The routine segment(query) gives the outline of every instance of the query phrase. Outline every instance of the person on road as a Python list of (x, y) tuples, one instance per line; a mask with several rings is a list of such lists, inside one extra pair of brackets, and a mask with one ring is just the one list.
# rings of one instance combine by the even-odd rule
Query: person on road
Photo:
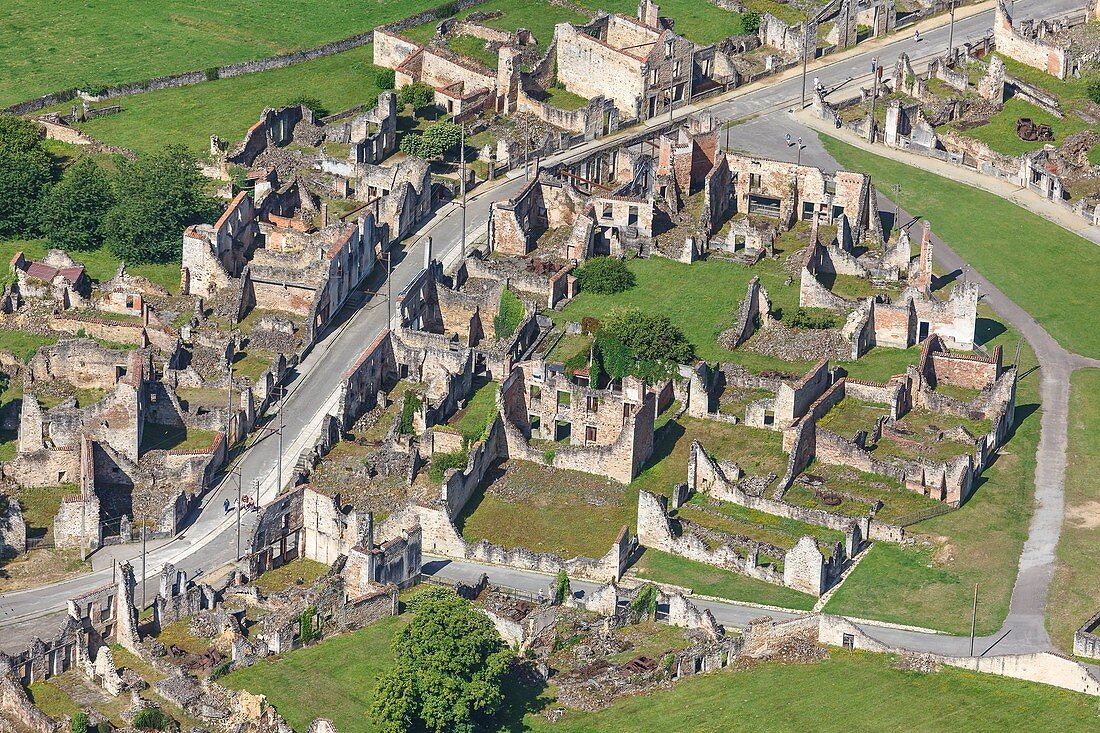
[(230, 510), (230, 503), (228, 498), (226, 498), (223, 505), (225, 514), (228, 514)]
[(919, 29), (915, 29), (915, 33), (914, 38), (916, 42), (920, 42), (921, 40)]

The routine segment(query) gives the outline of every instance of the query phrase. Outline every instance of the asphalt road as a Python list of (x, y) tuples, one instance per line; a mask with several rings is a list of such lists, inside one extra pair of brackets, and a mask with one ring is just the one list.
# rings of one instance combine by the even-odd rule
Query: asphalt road
[[(376, 272), (364, 289), (381, 291), (353, 310), (349, 309), (297, 369), (284, 404), (283, 477), (288, 479), (300, 453), (312, 444), (325, 414), (334, 410), (336, 393), (344, 373), (387, 324), (385, 285)], [(1051, 646), (1042, 623), (1054, 545), (1061, 522), (1061, 474), (1064, 470), (1065, 411), (1051, 409), (1069, 398), (1046, 379), (1047, 368), (1060, 364), (1053, 356), (1044, 366), (1044, 407), (1054, 414), (1049, 422), (1045, 410), (1040, 460), (1042, 467), (1045, 447), (1050, 471), (1037, 478), (1037, 493), (1042, 500), (1021, 563), (1021, 573), (1009, 617), (1014, 647), (1028, 651)], [(811, 133), (780, 112), (798, 104), (802, 85), (799, 75), (740, 90), (732, 99), (703, 104), (721, 120), (749, 120), (730, 129), (730, 145), (772, 158), (794, 160), (799, 153), (785, 144), (785, 131), (802, 134), (807, 147), (800, 152), (804, 162), (835, 168)], [(151, 550), (146, 559), (149, 598), (156, 592), (156, 576), (165, 561), (193, 574), (209, 571), (237, 557), (235, 514), (223, 514), (223, 500), (236, 501), (238, 486), (236, 475), (228, 475), (205, 498), (188, 527), (180, 536)], [(112, 581), (112, 569), (108, 567), (57, 584), (0, 596), (0, 650), (19, 650), (34, 636), (49, 636), (62, 619), (67, 598)], [(891, 68), (899, 53), (907, 52), (917, 68), (947, 47), (947, 26), (922, 32), (919, 43), (911, 35), (840, 58), (829, 57), (807, 74), (810, 87), (815, 77), (828, 87), (838, 86), (837, 97), (850, 96), (852, 84), (869, 83), (872, 57)], [(422, 269), (427, 236), (432, 238), (435, 257), (446, 260), (458, 256), (462, 219), (455, 204), (447, 204), (395, 253), (391, 286), (394, 296)], [(259, 481), (261, 503), (277, 496), (276, 465), (279, 455), (277, 436), (267, 433), (236, 460), (246, 494), (253, 481)], [(521, 173), (469, 197), (467, 208), (467, 240), (472, 240), (484, 229), (490, 203), (512, 197), (524, 183)], [(886, 643), (900, 643), (915, 649), (965, 653), (958, 638), (942, 635), (879, 629), (874, 633)], [(699, 601), (721, 622), (736, 626), (761, 613), (759, 608), (737, 604)], [(1047, 17), (1076, 9), (1081, 0), (1017, 3), (1017, 18)], [(984, 36), (992, 26), (992, 10), (955, 22), (954, 44)], [(543, 576), (495, 567), (489, 575), (499, 582), (521, 588), (545, 583)], [(610, 137), (546, 159), (547, 164), (578, 158), (596, 149), (618, 144)], [(130, 560), (141, 577), (140, 546), (129, 545), (109, 549), (113, 558)], [(1032, 336), (1059, 348), (1032, 319), (1029, 330), (998, 308), (1042, 353)], [(952, 268), (950, 249), (937, 241), (936, 257)], [(242, 518), (241, 538), (248, 538), (256, 515), (246, 513)], [(451, 562), (436, 572), (448, 577), (465, 565)], [(691, 106), (676, 113), (677, 119), (699, 109)], [(1056, 432), (1060, 417), (1061, 438), (1047, 439)], [(1005, 306), (1023, 312), (1001, 295)]]

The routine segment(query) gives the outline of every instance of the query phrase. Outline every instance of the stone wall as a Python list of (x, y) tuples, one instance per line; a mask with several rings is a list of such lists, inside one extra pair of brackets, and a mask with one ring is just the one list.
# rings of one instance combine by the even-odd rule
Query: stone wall
[(1065, 79), (1069, 69), (1070, 61), (1066, 49), (1048, 44), (1039, 40), (1025, 37), (1014, 28), (1008, 0), (996, 0), (995, 18), (993, 23), (994, 39), (997, 51), (1019, 62), (1045, 72), (1060, 79)]
[(1081, 657), (1088, 657), (1100, 660), (1100, 637), (1095, 632), (1100, 625), (1100, 613), (1097, 613), (1076, 630), (1073, 643), (1073, 655)]
[(62, 726), (53, 722), (50, 718), (31, 702), (25, 690), (10, 675), (0, 675), (0, 723), (5, 724), (0, 727), (11, 730), (20, 730), (25, 729), (34, 733), (52, 733), (62, 730)]
[(0, 503), (5, 511), (0, 512), (0, 557), (5, 557), (26, 553), (27, 547), (26, 526), (19, 503), (15, 497), (5, 496), (0, 496)]

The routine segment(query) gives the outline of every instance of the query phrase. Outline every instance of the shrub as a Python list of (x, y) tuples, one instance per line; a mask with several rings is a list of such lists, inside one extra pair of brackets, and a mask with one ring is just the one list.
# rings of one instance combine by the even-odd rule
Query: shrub
[(375, 81), (377, 87), (382, 91), (395, 89), (395, 71), (392, 69), (382, 69), (377, 73)]
[(549, 448), (544, 451), (544, 462), (548, 465), (552, 465), (555, 457), (556, 457), (556, 450), (553, 448)]
[(209, 676), (210, 680), (216, 680), (224, 676), (231, 670), (232, 664), (232, 660), (225, 660), (212, 668)]
[(205, 70), (205, 77), (207, 81), (213, 81), (219, 79), (219, 72), (217, 67), (210, 67)]
[(419, 157), (428, 160), (442, 157), (446, 152), (459, 144), (461, 137), (460, 125), (445, 120), (429, 128), (422, 134), (408, 134), (401, 141), (400, 149), (408, 155)]
[(98, 97), (106, 93), (108, 87), (104, 84), (98, 83), (85, 82), (79, 86), (79, 90), (85, 94), (95, 97)]
[(319, 624), (313, 623), (317, 616), (317, 611), (315, 607), (309, 606), (303, 611), (299, 617), (299, 636), (302, 644), (306, 644), (311, 641), (321, 636)]
[(595, 334), (602, 328), (602, 324), (600, 320), (594, 317), (584, 316), (581, 321), (581, 328), (582, 334), (588, 335)]
[(422, 401), (416, 393), (407, 390), (404, 395), (399, 427), (398, 432), (404, 435), (411, 435), (414, 431), (414, 416), (418, 412), (422, 405)]
[(71, 733), (88, 733), (89, 729), (89, 718), (87, 714), (83, 712), (78, 712), (73, 717), (71, 723)]
[(693, 362), (694, 356), (694, 347), (679, 328), (673, 325), (666, 315), (644, 313), (635, 309), (619, 310), (611, 311), (605, 322), (604, 330), (610, 335), (622, 342), (640, 362), (670, 363), (681, 364)]
[(172, 720), (157, 707), (141, 709), (135, 716), (133, 722), (133, 727), (144, 730), (163, 730), (171, 726)]
[(745, 34), (754, 34), (759, 31), (761, 20), (761, 14), (757, 11), (753, 10), (742, 15), (741, 21), (743, 30)]
[(447, 2), (435, 8), (432, 12), (436, 19), (441, 20), (456, 15), (459, 9), (456, 2)]
[(407, 105), (411, 105), (414, 111), (428, 107), (434, 104), (435, 94), (434, 88), (427, 84), (422, 82), (415, 82), (402, 87), (398, 91), (398, 103), (403, 106)]
[(500, 339), (510, 338), (515, 333), (523, 319), (525, 309), (521, 300), (513, 293), (505, 287), (501, 293), (498, 312), (494, 320), (494, 328), (495, 338)]
[(836, 316), (829, 311), (819, 308), (805, 308), (799, 307), (792, 315), (788, 323), (790, 327), (819, 330), (833, 328), (839, 325)]
[(581, 291), (603, 294), (613, 294), (622, 292), (634, 286), (635, 282), (635, 276), (621, 259), (609, 257), (599, 257), (588, 260), (576, 273)]
[(554, 598), (555, 604), (561, 604), (570, 593), (570, 582), (565, 569), (561, 569), (557, 576), (555, 588)]
[(628, 613), (632, 621), (636, 623), (642, 620), (652, 619), (655, 615), (657, 604), (657, 588), (652, 584), (646, 584), (639, 591), (635, 598), (631, 600), (628, 606)]
[(432, 456), (429, 474), (432, 480), (438, 483), (443, 481), (446, 473), (450, 469), (461, 469), (466, 467), (469, 459), (468, 451), (461, 449), (445, 453), (438, 453)]
[(404, 603), (407, 611), (416, 612), (426, 602), (455, 596), (454, 590), (450, 588), (436, 585), (426, 585), (408, 597)]

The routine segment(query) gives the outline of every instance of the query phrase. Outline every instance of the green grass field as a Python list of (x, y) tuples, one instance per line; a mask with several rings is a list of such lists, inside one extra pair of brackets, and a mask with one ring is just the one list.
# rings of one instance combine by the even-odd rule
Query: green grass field
[(63, 13), (49, 0), (7, 0), (0, 30), (0, 69), (0, 106), (87, 83), (105, 85), (140, 80), (155, 76), (201, 69), (289, 52), (348, 37), (441, 4), (439, 0), (312, 0), (307, 6), (270, 0), (256, 0), (245, 7), (204, 0), (168, 0), (136, 3), (129, 0), (99, 0), (94, 3), (66, 3)]
[(495, 416), (496, 410), (496, 399), (499, 388), (499, 383), (490, 381), (483, 385), (469, 398), (466, 408), (455, 415), (451, 421), (453, 427), (459, 431), (467, 441), (474, 442), (481, 439), (491, 418)]
[(297, 733), (304, 733), (316, 717), (330, 718), (341, 733), (371, 733), (377, 729), (367, 715), (377, 677), (388, 668), (393, 659), (390, 647), (392, 637), (407, 621), (407, 617), (400, 616), (385, 619), (358, 631), (329, 639), (320, 644), (285, 655), (264, 660), (250, 667), (234, 671), (219, 681), (231, 689), (246, 689), (253, 693), (266, 695)]
[(1063, 347), (1091, 357), (1100, 357), (1100, 331), (1093, 326), (1100, 317), (1100, 301), (1095, 297), (1096, 283), (1100, 281), (1100, 248), (1091, 242), (990, 193), (919, 170), (845, 144), (827, 136), (821, 136), (825, 148), (843, 168), (869, 173), (877, 187), (890, 196), (893, 183), (902, 185), (902, 205), (914, 216), (931, 221), (933, 230), (958, 253), (1017, 304), (1029, 312)]
[(1047, 609), (1047, 627), (1056, 645), (1068, 654), (1072, 651), (1073, 632), (1100, 608), (1100, 585), (1097, 581), (1097, 568), (1100, 564), (1100, 491), (1094, 479), (1100, 469), (1100, 369), (1076, 371), (1072, 378), (1069, 431), (1068, 466), (1065, 479), (1065, 518), (1057, 551), (1058, 562)]
[(1036, 733), (1055, 730), (1093, 730), (1100, 726), (1095, 698), (1039, 684), (1018, 681), (949, 668), (928, 675), (893, 669), (888, 656), (832, 650), (828, 660), (808, 665), (761, 664), (746, 671), (726, 671), (686, 679), (668, 690), (622, 700), (607, 709), (592, 713), (570, 712), (553, 724), (540, 717), (528, 716), (529, 731), (563, 733), (665, 733), (669, 731), (691, 731), (695, 733), (726, 733), (730, 731), (766, 731), (770, 733), (904, 731), (908, 733), (936, 733), (949, 730), (971, 733)]
[(86, 133), (106, 143), (143, 152), (159, 148), (169, 142), (181, 143), (199, 155), (207, 151), (211, 133), (233, 144), (242, 138), (249, 127), (257, 121), (264, 107), (278, 107), (302, 96), (313, 97), (333, 113), (361, 103), (373, 106), (377, 98), (376, 74), (381, 70), (372, 64), (373, 46), (367, 45), (350, 51), (284, 68), (184, 87), (121, 98), (122, 112), (92, 120), (78, 126)]
[(988, 124), (966, 130), (962, 134), (986, 143), (991, 149), (1004, 155), (1015, 156), (1040, 148), (1050, 142), (1040, 141), (1025, 142), (1016, 133), (1016, 121), (1020, 118), (1030, 118), (1037, 124), (1045, 124), (1051, 126), (1054, 132), (1053, 144), (1061, 146), (1067, 136), (1089, 128), (1088, 124), (1072, 115), (1059, 118), (1021, 99), (1011, 98), (1004, 104), (1004, 109), (991, 117)]
[[(665, 0), (659, 4), (661, 16), (674, 18), (676, 32), (697, 43), (705, 45), (718, 42), (729, 36), (743, 33), (741, 14), (725, 10), (713, 4), (696, 0)], [(632, 0), (579, 0), (579, 4), (595, 11), (601, 10), (621, 13), (630, 17), (636, 17), (638, 4)], [(783, 12), (788, 7), (772, 0), (749, 0), (748, 5), (766, 4), (774, 5)]]
[[(459, 12), (455, 17), (462, 20), (474, 12), (502, 13), (497, 17), (489, 18), (479, 22), (485, 26), (509, 32), (513, 32), (520, 28), (526, 28), (532, 33), (538, 45), (539, 53), (543, 53), (552, 39), (555, 25), (566, 22), (578, 24), (587, 22), (587, 17), (563, 7), (551, 4), (545, 0), (490, 0)], [(436, 20), (401, 31), (401, 35), (421, 43), (426, 43), (432, 39), (439, 21)], [(489, 67), (496, 69), (496, 60), (495, 55)]]
[[(828, 612), (935, 628), (957, 634), (968, 633), (974, 584), (979, 583), (978, 634), (994, 633), (1005, 618), (1032, 509), (1033, 487), (1040, 418), (1038, 372), (1033, 372), (1018, 382), (1015, 433), (995, 462), (978, 478), (973, 495), (960, 509), (906, 528), (928, 542), (928, 546), (903, 547), (882, 542), (876, 544), (824, 608)], [(1009, 328), (987, 342), (990, 349), (1000, 343), (1007, 354), (1013, 354), (1019, 334)], [(1038, 363), (1025, 341), (1021, 353), (1021, 374), (1028, 371)], [(988, 316), (988, 308), (980, 305), (979, 318)]]
[[(77, 252), (73, 251), (69, 253), (74, 260), (84, 265), (89, 276), (99, 283), (113, 278), (120, 262), (105, 247), (97, 250)], [(171, 292), (178, 292), (180, 281), (180, 264), (174, 263), (142, 265), (127, 265), (127, 273), (143, 277)], [(40, 259), (44, 257), (49, 247), (45, 239), (0, 239), (0, 261), (6, 267), (16, 253), (22, 251), (28, 259)]]

